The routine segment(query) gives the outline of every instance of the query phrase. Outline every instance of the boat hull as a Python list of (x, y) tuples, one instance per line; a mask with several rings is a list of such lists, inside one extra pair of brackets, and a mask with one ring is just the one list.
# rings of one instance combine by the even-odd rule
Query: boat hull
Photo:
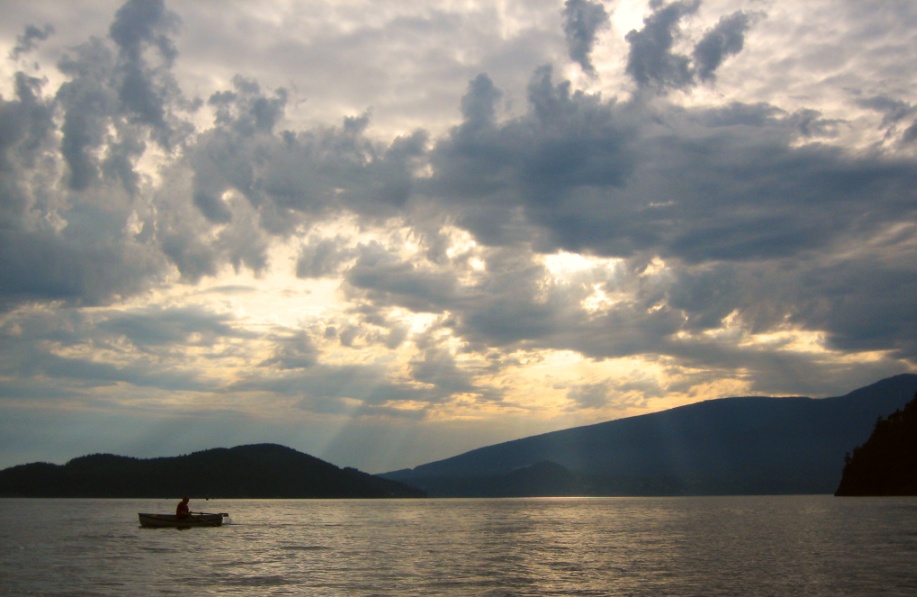
[(224, 514), (197, 514), (180, 518), (175, 515), (165, 514), (138, 513), (140, 525), (145, 528), (181, 528), (204, 527), (217, 527), (223, 524)]

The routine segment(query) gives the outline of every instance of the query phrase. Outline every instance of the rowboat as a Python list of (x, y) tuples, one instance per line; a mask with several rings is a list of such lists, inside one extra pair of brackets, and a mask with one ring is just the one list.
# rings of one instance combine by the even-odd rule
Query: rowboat
[(196, 513), (180, 518), (173, 514), (164, 514), (138, 513), (140, 523), (141, 527), (150, 528), (178, 528), (207, 527), (217, 527), (222, 525), (224, 517), (228, 517), (228, 513)]

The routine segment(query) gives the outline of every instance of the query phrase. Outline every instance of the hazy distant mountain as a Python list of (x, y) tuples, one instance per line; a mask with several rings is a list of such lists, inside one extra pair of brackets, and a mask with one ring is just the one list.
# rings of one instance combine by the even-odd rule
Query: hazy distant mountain
[(877, 421), (870, 437), (863, 445), (856, 448), (848, 458), (836, 494), (840, 496), (891, 495), (917, 495), (917, 393), (914, 398), (903, 408)]
[(899, 375), (832, 399), (747, 397), (718, 399), (655, 413), (544, 434), (477, 449), (448, 459), (382, 475), (426, 490), (432, 496), (626, 495), (757, 494), (833, 493), (840, 479), (846, 453), (865, 441), (877, 419), (902, 407), (917, 390), (917, 375)]
[(139, 459), (107, 454), (96, 454), (73, 459), (64, 465), (37, 463), (16, 466), (0, 471), (0, 496), (45, 497), (179, 497), (184, 495), (200, 498), (357, 498), (422, 497), (424, 493), (395, 481), (388, 480), (349, 468), (343, 469), (321, 460), (286, 447), (272, 444), (259, 444), (206, 450), (183, 456), (147, 459)]

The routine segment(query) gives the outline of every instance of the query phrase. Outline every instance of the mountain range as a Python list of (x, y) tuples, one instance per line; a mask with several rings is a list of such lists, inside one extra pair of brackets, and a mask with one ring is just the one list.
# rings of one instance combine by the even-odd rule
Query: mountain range
[(740, 397), (711, 400), (664, 411), (538, 435), (485, 447), (413, 468), (377, 475), (339, 467), (282, 445), (266, 444), (210, 449), (182, 456), (142, 459), (97, 453), (73, 459), (63, 465), (36, 462), (0, 470), (0, 497), (154, 497), (289, 498), (473, 497), (774, 494), (835, 493), (844, 471), (847, 485), (838, 494), (877, 493), (875, 489), (863, 489), (879, 463), (892, 459), (913, 474), (913, 459), (899, 458), (901, 451), (913, 452), (914, 406), (899, 413), (917, 392), (917, 375), (907, 374), (886, 379), (839, 397), (815, 399), (808, 398)]
[(141, 459), (105, 454), (95, 454), (72, 459), (64, 465), (34, 463), (11, 467), (0, 471), (0, 497), (68, 497), (143, 498), (183, 496), (229, 498), (353, 498), (424, 497), (422, 492), (397, 482), (370, 475), (351, 468), (342, 468), (290, 448), (274, 444), (257, 444), (200, 451), (183, 456)]
[(740, 397), (711, 400), (660, 412), (543, 434), (476, 449), (447, 459), (381, 475), (423, 489), (432, 497), (590, 496), (629, 495), (823, 494), (835, 493), (847, 454), (866, 441), (877, 420), (904, 406), (917, 392), (917, 375), (907, 374), (891, 377), (839, 397), (815, 399), (808, 398)]

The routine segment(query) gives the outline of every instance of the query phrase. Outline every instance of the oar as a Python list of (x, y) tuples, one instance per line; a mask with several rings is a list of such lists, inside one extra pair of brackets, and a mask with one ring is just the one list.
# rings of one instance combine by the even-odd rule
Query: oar
[[(195, 512), (191, 512), (188, 514), (199, 516), (209, 515), (212, 516), (220, 516), (227, 519), (232, 523), (228, 513), (217, 513)], [(212, 526), (218, 526), (217, 524)]]

